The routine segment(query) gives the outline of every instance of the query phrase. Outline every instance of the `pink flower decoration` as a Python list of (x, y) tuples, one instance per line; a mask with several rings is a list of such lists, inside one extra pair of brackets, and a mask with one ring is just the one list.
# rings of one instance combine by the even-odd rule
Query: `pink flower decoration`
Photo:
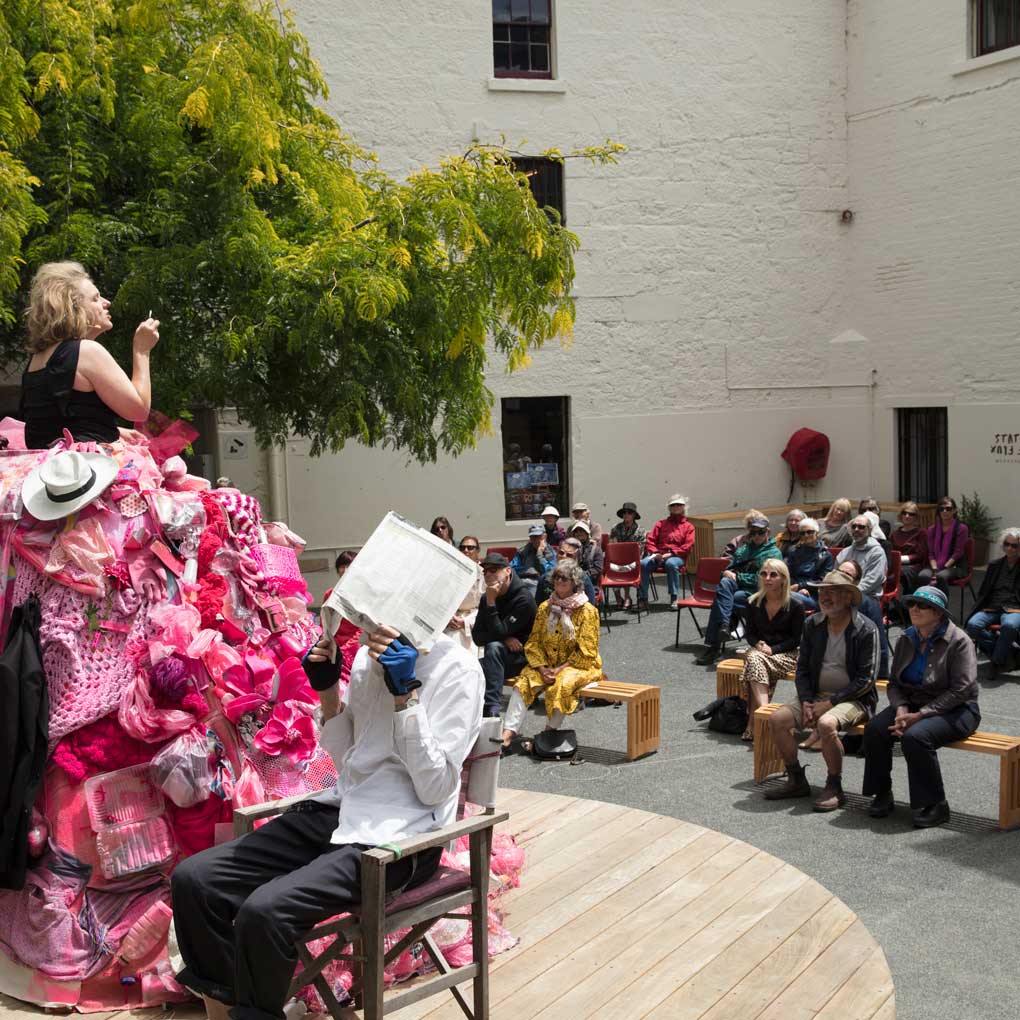
[(254, 737), (254, 747), (272, 756), (284, 755), (294, 763), (308, 760), (314, 755), (316, 748), (316, 734), (314, 720), (309, 716), (296, 711), (289, 704), (277, 704), (269, 721)]

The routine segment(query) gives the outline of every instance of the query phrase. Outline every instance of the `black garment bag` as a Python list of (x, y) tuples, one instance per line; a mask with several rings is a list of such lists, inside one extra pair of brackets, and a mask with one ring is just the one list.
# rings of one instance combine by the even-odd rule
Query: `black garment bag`
[(13, 610), (6, 646), (0, 658), (0, 888), (18, 890), (24, 887), (28, 857), (28, 835), (32, 808), (41, 786), (47, 757), (49, 709), (47, 684), (39, 641), (40, 609), (38, 598), (33, 594)]

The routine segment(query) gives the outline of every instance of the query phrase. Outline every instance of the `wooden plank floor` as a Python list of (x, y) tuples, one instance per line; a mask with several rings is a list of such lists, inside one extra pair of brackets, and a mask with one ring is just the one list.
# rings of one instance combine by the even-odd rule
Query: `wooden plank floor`
[[(731, 837), (678, 820), (616, 805), (571, 797), (507, 790), (500, 802), (511, 814), (509, 827), (528, 854), (521, 887), (505, 894), (506, 925), (520, 940), (517, 947), (491, 961), (492, 1020), (581, 1020), (588, 1017), (610, 1017), (614, 1020), (814, 1020), (895, 1020), (893, 982), (882, 950), (849, 908), (815, 881), (781, 860)], [(437, 996), (392, 1015), (398, 1020), (460, 1020), (463, 1015), (451, 996)], [(201, 1011), (178, 1007), (170, 1013), (152, 1010), (106, 1014), (102, 1017), (193, 1020)], [(29, 1020), (43, 1011), (0, 996), (0, 1020)]]

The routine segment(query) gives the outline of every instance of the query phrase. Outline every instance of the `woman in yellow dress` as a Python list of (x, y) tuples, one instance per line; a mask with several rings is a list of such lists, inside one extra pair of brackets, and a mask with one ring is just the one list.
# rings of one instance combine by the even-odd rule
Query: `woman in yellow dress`
[(548, 730), (561, 728), (565, 716), (577, 710), (581, 689), (602, 678), (602, 663), (598, 648), (600, 627), (599, 612), (584, 593), (582, 569), (575, 561), (566, 559), (558, 563), (551, 575), (553, 594), (539, 606), (533, 629), (525, 647), (527, 665), (518, 677), (507, 681), (513, 688), (506, 714), (502, 739), (504, 749), (508, 749), (519, 732), (526, 711), (539, 693), (544, 693)]

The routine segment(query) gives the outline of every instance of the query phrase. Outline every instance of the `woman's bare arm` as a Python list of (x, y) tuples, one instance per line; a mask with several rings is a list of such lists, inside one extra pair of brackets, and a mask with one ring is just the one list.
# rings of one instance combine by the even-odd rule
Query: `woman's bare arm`
[(149, 353), (158, 341), (158, 320), (148, 319), (139, 326), (135, 333), (132, 377), (128, 377), (105, 347), (93, 340), (82, 340), (80, 347), (78, 371), (86, 379), (103, 402), (119, 416), (132, 422), (144, 421), (149, 416), (151, 405), (151, 388), (149, 364)]

